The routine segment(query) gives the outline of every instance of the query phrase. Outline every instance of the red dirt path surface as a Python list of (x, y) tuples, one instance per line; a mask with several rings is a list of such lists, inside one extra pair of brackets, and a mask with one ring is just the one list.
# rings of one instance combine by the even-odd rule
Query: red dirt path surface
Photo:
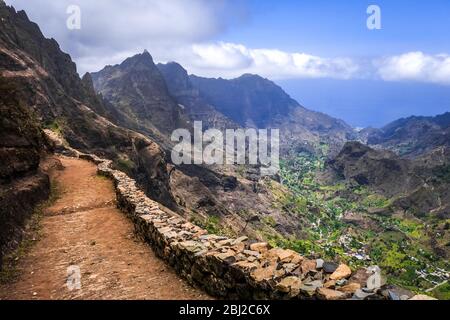
[[(96, 175), (96, 166), (88, 161), (61, 157), (60, 160), (65, 168), (62, 172), (54, 169), (51, 173), (52, 181), (56, 181), (61, 194), (60, 198), (50, 207), (46, 209), (41, 223), (42, 227), (40, 238), (27, 255), (20, 260), (18, 265), (20, 277), (12, 283), (0, 286), (0, 299), (132, 299), (167, 300), (210, 299), (206, 294), (192, 287), (176, 275), (174, 271), (155, 255), (149, 246), (135, 236), (133, 225), (115, 206), (115, 195), (111, 181)], [(69, 266), (79, 266), (81, 273), (81, 290), (69, 290), (67, 283)]]

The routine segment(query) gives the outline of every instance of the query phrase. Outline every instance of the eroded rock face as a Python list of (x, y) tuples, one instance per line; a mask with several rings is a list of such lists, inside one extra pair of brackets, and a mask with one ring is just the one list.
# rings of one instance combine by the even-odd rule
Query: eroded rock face
[[(2, 256), (16, 248), (21, 239), (25, 222), (30, 216), (35, 206), (48, 197), (50, 189), (48, 176), (38, 170), (42, 154), (47, 146), (44, 135), (34, 114), (25, 108), (17, 96), (12, 84), (0, 76), (0, 201), (0, 270), (2, 262)], [(4, 67), (13, 67), (4, 63), (0, 70)]]
[(189, 117), (191, 121), (202, 121), (204, 130), (210, 129), (212, 128), (222, 130), (239, 128), (240, 126), (232, 120), (217, 110), (201, 96), (199, 90), (194, 87), (186, 70), (180, 65), (174, 62), (172, 62), (165, 64), (158, 64), (157, 67), (163, 76), (168, 87), (169, 92), (183, 111)]

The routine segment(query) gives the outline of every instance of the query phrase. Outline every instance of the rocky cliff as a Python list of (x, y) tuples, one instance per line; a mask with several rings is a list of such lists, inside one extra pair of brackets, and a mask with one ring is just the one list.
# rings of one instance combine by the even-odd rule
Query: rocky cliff
[(17, 246), (21, 239), (25, 223), (39, 202), (47, 199), (50, 191), (49, 178), (39, 168), (41, 154), (46, 147), (46, 142), (44, 135), (34, 114), (29, 111), (16, 94), (13, 84), (2, 77), (6, 66), (2, 65), (0, 69), (0, 133), (1, 137), (0, 142), (0, 249), (0, 271), (2, 267), (2, 257)]

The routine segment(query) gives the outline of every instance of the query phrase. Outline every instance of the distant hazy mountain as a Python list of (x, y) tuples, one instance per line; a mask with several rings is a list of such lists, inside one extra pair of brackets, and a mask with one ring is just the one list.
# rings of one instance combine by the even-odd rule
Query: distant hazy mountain
[(246, 74), (238, 78), (230, 80), (203, 78), (192, 75), (190, 79), (194, 87), (198, 89), (201, 96), (219, 111), (239, 124), (245, 127), (268, 128), (279, 128), (281, 132), (281, 142), (285, 149), (301, 148), (307, 145), (317, 145), (324, 142), (329, 144), (332, 151), (337, 152), (342, 147), (343, 143), (356, 137), (353, 129), (343, 121), (336, 119), (324, 114), (306, 109), (293, 99), (280, 87), (273, 82), (257, 75)]
[(202, 95), (221, 112), (243, 126), (263, 128), (272, 127), (275, 117), (288, 115), (291, 111), (300, 106), (297, 102), (289, 97), (283, 90), (272, 82), (257, 75), (246, 74), (238, 78), (231, 80), (202, 78), (195, 76), (191, 76), (192, 82)]
[(377, 146), (393, 150), (402, 155), (415, 156), (426, 153), (439, 146), (450, 146), (450, 112), (433, 117), (418, 117), (414, 116), (397, 120), (380, 129), (367, 129), (362, 132), (363, 135), (366, 134), (366, 140), (368, 144)]
[(165, 80), (169, 90), (169, 92), (186, 114), (191, 121), (203, 121), (203, 129), (215, 128), (221, 130), (238, 128), (239, 125), (216, 109), (216, 108), (205, 100), (200, 94), (198, 89), (194, 87), (186, 70), (180, 65), (174, 62), (172, 62), (165, 64), (158, 64), (157, 67), (161, 72)]

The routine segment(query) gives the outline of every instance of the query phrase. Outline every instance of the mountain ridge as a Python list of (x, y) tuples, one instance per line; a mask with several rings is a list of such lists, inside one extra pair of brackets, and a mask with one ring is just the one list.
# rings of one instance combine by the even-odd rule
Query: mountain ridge
[(380, 129), (367, 129), (360, 133), (365, 136), (365, 140), (369, 145), (376, 146), (392, 150), (402, 155), (412, 157), (416, 157), (431, 151), (434, 147), (445, 146), (450, 147), (450, 111), (446, 113), (434, 116), (413, 116), (399, 119), (392, 122)]

